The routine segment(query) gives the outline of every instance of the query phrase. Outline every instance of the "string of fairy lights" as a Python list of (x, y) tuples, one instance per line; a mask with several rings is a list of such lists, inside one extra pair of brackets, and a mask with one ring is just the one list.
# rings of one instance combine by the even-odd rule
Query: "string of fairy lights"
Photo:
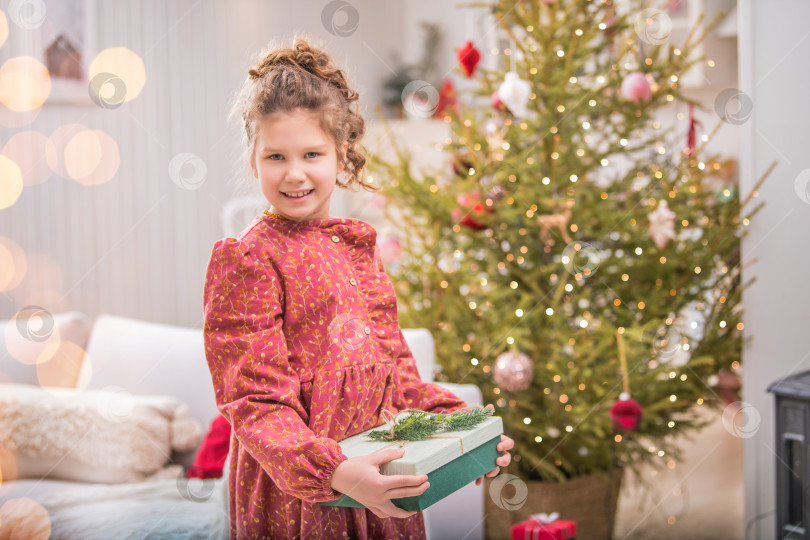
[[(482, 271), (474, 251), (465, 269), (476, 276), (475, 284), (461, 284), (457, 289), (471, 312), (481, 319), (495, 306), (485, 298), (487, 291), (504, 284), (515, 291), (523, 287), (542, 298), (544, 292), (510, 278), (514, 268), (528, 265), (534, 256), (531, 252), (535, 248), (551, 253), (550, 245), (537, 246), (534, 242), (509, 242), (500, 238), (499, 232), (516, 232), (508, 222), (497, 222), (479, 231), (499, 258), (493, 267), (508, 281), (503, 283)], [(563, 286), (562, 301), (554, 305), (522, 306), (500, 313), (512, 329), (501, 338), (506, 345), (516, 345), (514, 333), (536, 308), (547, 317), (570, 321), (579, 329), (598, 328), (602, 322), (595, 311), (606, 306), (623, 307), (637, 314), (649, 308), (643, 299), (628, 305), (610, 288), (613, 298), (574, 298), (572, 293), (592, 276), (592, 270), (586, 266), (563, 280), (561, 273), (551, 272), (547, 285), (553, 287)], [(501, 370), (501, 379), (491, 388), (499, 408), (519, 408), (520, 401), (506, 394), (525, 389), (531, 381), (533, 365), (528, 356), (510, 349), (491, 362), (473, 351), (474, 343), (469, 339), (458, 344), (458, 353), (467, 358), (469, 366), (493, 377)], [(640, 204), (660, 211), (663, 220), (673, 221), (675, 230), (670, 238), (711, 227), (709, 216), (675, 219), (675, 215), (665, 207), (662, 211), (659, 203), (667, 197), (674, 201), (684, 189), (688, 195), (698, 192), (689, 174), (683, 174), (680, 185), (674, 183), (664, 199), (642, 198)], [(502, 120), (503, 128), (485, 125), (492, 163), (513, 159), (509, 152), (519, 152), (504, 136), (509, 129), (534, 135), (529, 122), (507, 117)], [(667, 167), (666, 160), (685, 154), (676, 144), (665, 144), (662, 137), (654, 142), (653, 152), (662, 159), (662, 163), (651, 163), (648, 173), (639, 169), (633, 189), (638, 192), (645, 187), (648, 175), (658, 181), (672, 176), (678, 165)], [(572, 149), (578, 158), (595, 159), (605, 171), (614, 165), (613, 160), (589, 149), (598, 142), (594, 133), (599, 129), (592, 118), (577, 123), (585, 133), (581, 145)], [(449, 137), (432, 145), (433, 151), (452, 154), (465, 147), (471, 155), (487, 150), (483, 143), (462, 133), (457, 138)], [(707, 280), (717, 276), (736, 277), (741, 269), (739, 264), (731, 268), (724, 262), (712, 268), (693, 263), (691, 272), (696, 279)], [(454, 289), (450, 275), (459, 271), (461, 262), (468, 254), (456, 248), (451, 255), (437, 262), (448, 277), (438, 282), (440, 289)], [(551, 425), (539, 426), (533, 440), (539, 444), (576, 431), (576, 423), (565, 423), (559, 427)], [(564, 185), (573, 186), (583, 179), (577, 173), (566, 173), (560, 177), (548, 173), (539, 178), (539, 183), (571, 194)], [(524, 204), (506, 189), (506, 193), (489, 194), (481, 200), (481, 215), (501, 202), (513, 207)], [(570, 391), (559, 393), (549, 384), (537, 389), (558, 403), (564, 411), (571, 412), (577, 397)], [(723, 166), (717, 159), (699, 160), (687, 155), (684, 169), (719, 174)], [(689, 354), (693, 338), (688, 333), (702, 328), (698, 321), (687, 322), (685, 329), (676, 332), (678, 350)], [(675, 469), (676, 462), (661, 445), (651, 443), (646, 446), (647, 453), (663, 460), (666, 469)], [(666, 379), (684, 382), (695, 376), (686, 364), (666, 371)], [(598, 75), (588, 82), (587, 77), (571, 75), (566, 81), (571, 85), (594, 83), (600, 86), (610, 84), (608, 76)], [(579, 255), (589, 256), (582, 243), (574, 242), (574, 252), (560, 255), (558, 262), (568, 266)], [(470, 165), (463, 173), (467, 180), (476, 180), (483, 186), (487, 175), (487, 169)], [(617, 258), (645, 255), (644, 246), (637, 245), (611, 253)], [(544, 214), (539, 204), (529, 203), (522, 212), (528, 220)], [(680, 317), (666, 317), (663, 339), (669, 336), (671, 328), (683, 322)], [(417, 311), (432, 306), (430, 298), (418, 295), (412, 306)], [(555, 365), (549, 362), (544, 364), (552, 383), (560, 383), (563, 374), (553, 372)], [(426, 187), (431, 194), (440, 194), (444, 187), (441, 176)], [(733, 196), (733, 186), (723, 186), (716, 199), (722, 203)], [(618, 146), (630, 153), (635, 149), (628, 136), (618, 139)], [(588, 225), (573, 220), (565, 225), (570, 233), (576, 233)], [(622, 283), (633, 284), (634, 272), (630, 269), (619, 276)], [(666, 84), (673, 90), (679, 90), (680, 78), (672, 74)], [(502, 50), (492, 49), (490, 54), (511, 57), (514, 51), (508, 46)], [(701, 146), (695, 156), (711, 141), (713, 133), (699, 135)], [(645, 362), (651, 370), (661, 367), (661, 359), (654, 356)], [(528, 239), (532, 231), (523, 226), (517, 228), (517, 238)], [(465, 224), (457, 219), (450, 229), (457, 234), (465, 232)], [(569, 337), (565, 353), (572, 354), (578, 339)], [(606, 201), (614, 195), (607, 188), (598, 194), (599, 200)], [(521, 418), (525, 426), (537, 424), (530, 413)], [(676, 498), (685, 494), (681, 481), (671, 494)], [(713, 322), (721, 330), (728, 329), (729, 323), (722, 318)], [(621, 444), (627, 436), (616, 432), (612, 437), (614, 444)], [(522, 159), (527, 166), (535, 165), (538, 157), (529, 155)], [(659, 93), (662, 87), (652, 79), (649, 84), (650, 92)], [(561, 153), (556, 150), (547, 154), (552, 162), (560, 161)], [(694, 309), (701, 313), (707, 310), (707, 302), (695, 303)], [(573, 387), (574, 392), (585, 392), (589, 386), (583, 382)], [(555, 124), (546, 131), (549, 136), (559, 135), (559, 128)], [(661, 266), (674, 263), (662, 254), (657, 261)], [(671, 298), (685, 291), (673, 286), (668, 292)], [(666, 397), (671, 404), (679, 401), (677, 391)], [(462, 119), (459, 126), (473, 128), (473, 120)], [(667, 516), (667, 523), (674, 524), (680, 517), (674, 513)], [(553, 54), (565, 60), (566, 51), (558, 47)], [(627, 222), (634, 229), (641, 224), (631, 216)], [(670, 430), (676, 428), (677, 420), (671, 419), (665, 423)], [(672, 92), (663, 97), (670, 104), (677, 98)], [(446, 114), (440, 120), (450, 125), (454, 118)], [(638, 67), (626, 61), (622, 67), (628, 71)], [(745, 325), (740, 320), (733, 329), (741, 333)], [(714, 298), (721, 306), (727, 299), (723, 294)], [(717, 63), (707, 58), (704, 65), (712, 69)], [(654, 121), (653, 130), (663, 130), (662, 122)], [(620, 233), (610, 232), (609, 239), (619, 241)], [(564, 104), (553, 107), (559, 113), (567, 112)], [(698, 406), (704, 405), (706, 399), (699, 397), (693, 401)], [(654, 58), (646, 57), (642, 63), (651, 67)], [(739, 370), (740, 364), (736, 360), (730, 365), (733, 371)], [(519, 181), (516, 174), (507, 176), (510, 183)], [(740, 218), (742, 227), (749, 226), (749, 218)], [(439, 330), (447, 330), (447, 323), (438, 321)], [(590, 98), (588, 105), (594, 109), (599, 102)], [(675, 116), (680, 122), (686, 118), (680, 110)], [(637, 44), (629, 39), (626, 45), (637, 50)], [(527, 72), (536, 76), (538, 68), (530, 67)], [(619, 73), (619, 63), (613, 63), (611, 70)], [(663, 280), (655, 279), (655, 287), (663, 287)], [(530, 92), (527, 100), (535, 100), (538, 94)], [(561, 365), (573, 370), (574, 361)], [(609, 27), (601, 22), (598, 29), (605, 31)], [(529, 35), (535, 28), (526, 25), (525, 30)], [(589, 449), (581, 446), (580, 453), (585, 456)], [(681, 56), (681, 49), (673, 49), (674, 56)], [(538, 46), (530, 44), (527, 50), (536, 51)], [(517, 452), (513, 458), (518, 463), (522, 458)], [(577, 28), (574, 33), (581, 37), (583, 29)], [(702, 238), (701, 244), (708, 247), (708, 239)], [(617, 330), (621, 335), (626, 328), (619, 326)], [(660, 474), (652, 468), (650, 476)], [(749, 197), (758, 197), (756, 189)]]

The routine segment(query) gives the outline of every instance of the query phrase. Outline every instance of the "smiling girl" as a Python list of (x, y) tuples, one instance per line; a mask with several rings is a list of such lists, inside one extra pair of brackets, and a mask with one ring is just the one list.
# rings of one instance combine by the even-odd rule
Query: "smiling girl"
[[(206, 356), (215, 390), (217, 405), (232, 427), (229, 481), (231, 538), (425, 538), (423, 514), (398, 509), (390, 499), (420, 495), (429, 487), (425, 475), (381, 475), (379, 466), (403, 455), (400, 448), (348, 460), (337, 441), (382, 424), (384, 412), (415, 408), (431, 412), (451, 412), (467, 405), (440, 386), (422, 382), (398, 323), (396, 294), (379, 258), (374, 228), (359, 220), (330, 217), (330, 201), (336, 185), (343, 188), (361, 187), (365, 159), (359, 147), (365, 124), (356, 109), (357, 93), (349, 88), (344, 74), (324, 51), (298, 39), (292, 48), (270, 49), (251, 71), (238, 100), (252, 172), (271, 208), (238, 236), (215, 243), (207, 271), (204, 295)], [(509, 463), (512, 440), (504, 436), (497, 448), (502, 452), (489, 476), (494, 476)], [(337, 499), (344, 492), (366, 508), (332, 507), (315, 503)]]

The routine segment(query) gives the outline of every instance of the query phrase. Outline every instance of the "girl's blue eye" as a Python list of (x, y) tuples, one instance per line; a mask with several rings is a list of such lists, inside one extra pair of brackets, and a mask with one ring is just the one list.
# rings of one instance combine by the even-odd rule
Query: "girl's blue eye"
[(268, 159), (273, 160), (277, 160), (283, 157), (279, 154), (273, 154), (269, 156), (268, 155)]
[(312, 157), (316, 157), (320, 155), (318, 152), (309, 152), (306, 154), (308, 158), (310, 156)]

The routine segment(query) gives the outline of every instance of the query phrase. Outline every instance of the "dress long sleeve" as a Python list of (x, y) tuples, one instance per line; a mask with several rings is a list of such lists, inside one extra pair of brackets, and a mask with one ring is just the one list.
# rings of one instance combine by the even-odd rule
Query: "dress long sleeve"
[(300, 400), (300, 379), (288, 362), (288, 351), (283, 330), (282, 308), (283, 296), (279, 276), (268, 257), (249, 245), (236, 239), (224, 239), (215, 244), (207, 272), (204, 299), (205, 326), (204, 331), (207, 362), (212, 376), (218, 408), (229, 421), (239, 442), (262, 467), (279, 489), (297, 498), (311, 502), (331, 500), (341, 495), (330, 487), (332, 472), (345, 458), (338, 443), (328, 437), (319, 437), (308, 427), (309, 413)]

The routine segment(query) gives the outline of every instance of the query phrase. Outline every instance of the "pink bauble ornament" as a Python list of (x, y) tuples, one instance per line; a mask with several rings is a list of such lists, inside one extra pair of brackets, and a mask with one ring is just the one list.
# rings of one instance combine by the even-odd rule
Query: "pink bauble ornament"
[(498, 91), (496, 89), (491, 95), (491, 103), (493, 108), (499, 111), (505, 111), (506, 109), (505, 105), (501, 101), (498, 95)]
[(505, 352), (498, 356), (492, 370), (494, 380), (499, 387), (511, 392), (519, 392), (528, 389), (531, 384), (534, 375), (532, 361), (527, 355), (517, 352)]
[(381, 258), (384, 263), (387, 264), (393, 263), (399, 260), (402, 254), (402, 247), (398, 238), (394, 236), (384, 236), (378, 243)]
[(379, 209), (384, 209), (387, 204), (387, 200), (386, 196), (378, 193), (370, 193), (366, 195), (366, 199), (368, 203), (372, 208)]
[(646, 101), (651, 98), (651, 92), (650, 85), (643, 73), (635, 72), (627, 75), (621, 85), (621, 94), (626, 99), (638, 103), (642, 100)]
[(480, 200), (480, 192), (477, 190), (473, 190), (468, 193), (462, 193), (457, 196), (457, 203), (463, 207), (468, 208)]
[(498, 97), (501, 103), (506, 106), (511, 113), (516, 117), (524, 117), (528, 114), (527, 105), (531, 92), (530, 84), (526, 81), (521, 79), (516, 72), (509, 72), (505, 74), (505, 80), (499, 87), (497, 91)]

